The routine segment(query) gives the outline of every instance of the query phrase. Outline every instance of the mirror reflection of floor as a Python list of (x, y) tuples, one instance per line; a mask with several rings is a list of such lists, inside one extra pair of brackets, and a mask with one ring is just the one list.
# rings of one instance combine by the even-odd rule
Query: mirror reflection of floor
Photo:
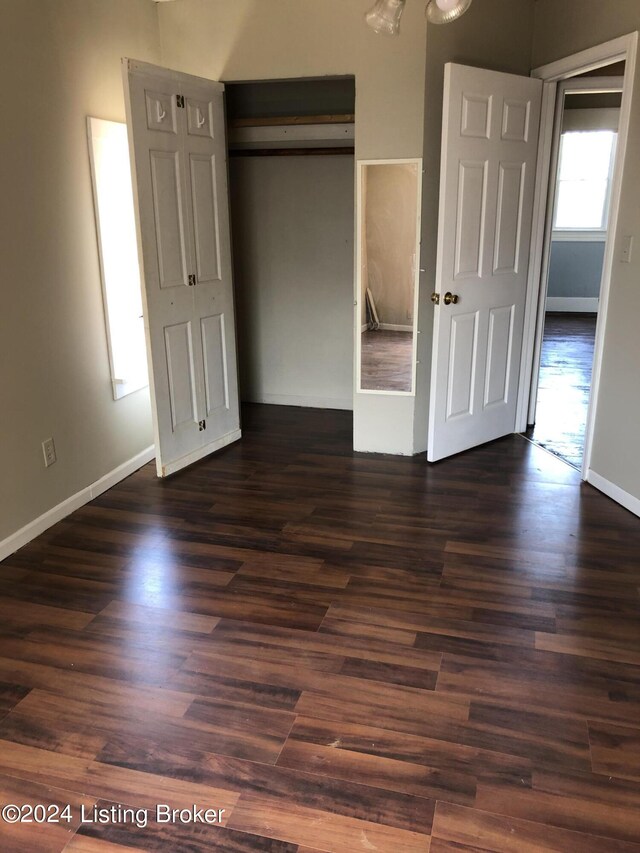
[(412, 374), (413, 336), (412, 332), (405, 332), (381, 330), (372, 331), (368, 330), (362, 333), (361, 374), (361, 389), (367, 390), (402, 391), (411, 392)]
[(542, 355), (535, 426), (527, 431), (526, 435), (534, 442), (542, 446), (575, 467), (580, 468), (582, 464), (585, 428), (590, 389), (597, 315), (550, 314), (546, 316), (542, 350)]

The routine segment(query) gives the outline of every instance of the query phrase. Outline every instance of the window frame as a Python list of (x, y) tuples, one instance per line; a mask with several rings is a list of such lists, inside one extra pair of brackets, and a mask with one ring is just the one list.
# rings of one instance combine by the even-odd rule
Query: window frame
[[(569, 131), (561, 132), (558, 164), (552, 220), (552, 239), (556, 241), (605, 241), (609, 225), (610, 207), (613, 180), (615, 168), (618, 140), (618, 131), (603, 129), (601, 130)], [(609, 158), (609, 166), (606, 181), (606, 191), (602, 211), (603, 225), (596, 227), (560, 227), (556, 225), (560, 192), (560, 187), (563, 182), (560, 177), (562, 165), (563, 146), (564, 138), (568, 133), (600, 133), (607, 132), (611, 133), (613, 138)]]

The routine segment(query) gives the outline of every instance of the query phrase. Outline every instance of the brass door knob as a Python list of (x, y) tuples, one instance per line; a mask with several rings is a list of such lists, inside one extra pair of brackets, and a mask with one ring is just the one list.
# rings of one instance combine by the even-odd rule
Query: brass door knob
[(444, 303), (447, 305), (453, 304), (457, 304), (459, 300), (459, 296), (450, 292), (447, 292), (444, 297)]
[(440, 301), (440, 294), (436, 292), (433, 292), (431, 296), (431, 301), (436, 305), (438, 305)]

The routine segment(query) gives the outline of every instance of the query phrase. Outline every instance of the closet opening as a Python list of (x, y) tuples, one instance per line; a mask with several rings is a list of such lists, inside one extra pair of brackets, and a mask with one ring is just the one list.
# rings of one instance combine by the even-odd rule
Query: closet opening
[(353, 409), (353, 333), (354, 208), (355, 80), (352, 76), (331, 78), (225, 83), (229, 155), (229, 180), (241, 401), (246, 402), (337, 409)]

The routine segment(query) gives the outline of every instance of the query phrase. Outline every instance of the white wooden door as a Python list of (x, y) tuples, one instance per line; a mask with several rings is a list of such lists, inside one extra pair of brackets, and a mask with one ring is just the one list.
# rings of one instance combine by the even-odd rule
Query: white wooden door
[(539, 80), (448, 63), (445, 76), (436, 293), (440, 296), (435, 308), (428, 448), (428, 461), (435, 461), (515, 431), (516, 407), (527, 282), (542, 85)]
[(124, 60), (124, 76), (143, 287), (143, 296), (156, 446), (157, 475), (167, 476), (241, 437), (240, 430), (228, 196), (223, 85), (130, 60)]

